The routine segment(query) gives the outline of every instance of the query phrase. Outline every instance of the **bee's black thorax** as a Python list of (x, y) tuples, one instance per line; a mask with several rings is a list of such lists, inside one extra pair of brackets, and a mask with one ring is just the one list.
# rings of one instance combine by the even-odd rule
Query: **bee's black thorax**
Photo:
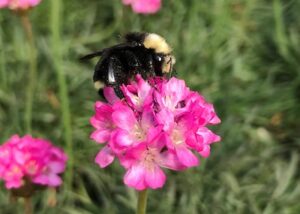
[[(152, 76), (163, 76), (165, 67), (170, 63), (166, 60), (172, 56), (170, 54), (158, 53), (157, 50), (170, 50), (169, 46), (166, 44), (164, 39), (158, 35), (145, 33), (130, 33), (125, 36), (125, 42), (102, 50), (88, 55), (83, 58), (95, 57), (93, 56), (102, 55), (95, 68), (93, 79), (96, 87), (97, 82), (97, 89), (101, 91), (102, 86), (112, 86), (115, 90), (118, 96), (123, 96), (120, 87), (123, 84), (128, 84), (138, 73), (145, 79), (146, 79)], [(162, 47), (157, 41), (162, 41)], [(172, 70), (172, 65), (170, 65), (170, 71)]]

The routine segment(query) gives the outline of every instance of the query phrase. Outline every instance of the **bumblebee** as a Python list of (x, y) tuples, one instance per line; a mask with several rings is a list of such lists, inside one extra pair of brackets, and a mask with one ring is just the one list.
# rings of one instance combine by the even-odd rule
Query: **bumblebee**
[(93, 78), (95, 87), (101, 96), (103, 96), (103, 88), (106, 86), (112, 86), (119, 97), (124, 97), (119, 87), (123, 84), (128, 84), (133, 79), (136, 74), (140, 74), (145, 79), (146, 79), (152, 76), (159, 76), (170, 75), (173, 69), (173, 65), (175, 64), (175, 57), (171, 54), (172, 50), (163, 37), (153, 33), (136, 32), (132, 33), (129, 33), (124, 36), (124, 42), (87, 55), (81, 58), (84, 60), (99, 56), (102, 56), (95, 67)]

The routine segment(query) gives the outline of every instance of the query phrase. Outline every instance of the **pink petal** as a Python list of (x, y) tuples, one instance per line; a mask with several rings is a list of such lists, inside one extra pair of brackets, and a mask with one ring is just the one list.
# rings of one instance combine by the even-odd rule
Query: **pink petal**
[(129, 90), (129, 86), (122, 85), (121, 88), (122, 91), (126, 99), (126, 100), (130, 106), (135, 108), (140, 107), (141, 103), (141, 101), (139, 97), (135, 94), (133, 93)]
[(161, 155), (159, 163), (160, 163), (159, 165), (165, 168), (166, 168), (174, 170), (183, 170), (187, 168), (183, 165), (183, 164), (179, 162), (178, 158), (174, 151), (172, 151), (168, 150), (162, 154)]
[(185, 143), (191, 148), (197, 150), (202, 149), (202, 143), (198, 142), (196, 136), (194, 132), (187, 132), (186, 134), (186, 138)]
[(49, 169), (50, 167), (51, 172), (56, 173), (62, 173), (65, 169), (65, 162), (63, 161), (51, 161), (48, 165)]
[(134, 146), (129, 148), (126, 152), (124, 156), (119, 156), (120, 162), (122, 166), (126, 169), (128, 169), (140, 162), (144, 155), (144, 153), (147, 149), (147, 144), (146, 142), (142, 142)]
[(144, 14), (151, 13), (155, 13), (160, 9), (161, 5), (161, 4), (160, 0), (135, 0), (132, 4), (132, 8), (134, 12), (139, 13), (146, 13)]
[(41, 0), (30, 0), (30, 4), (31, 6), (35, 6), (39, 4)]
[(107, 146), (105, 146), (97, 155), (95, 159), (95, 162), (102, 168), (104, 168), (112, 163), (115, 157), (113, 154), (112, 150)]
[(210, 153), (210, 145), (204, 145), (203, 149), (201, 150), (203, 151), (199, 151), (199, 153), (202, 157), (206, 158), (209, 157)]
[(136, 80), (137, 78), (138, 92), (138, 96), (142, 101), (143, 103), (148, 105), (149, 104), (152, 102), (152, 92), (153, 90), (147, 81), (144, 80), (141, 76), (142, 75), (137, 75)]
[(48, 176), (48, 180), (47, 184), (50, 186), (56, 187), (57, 186), (61, 185), (62, 181), (62, 180), (58, 175), (54, 174), (49, 174)]
[(113, 104), (120, 100), (120, 99), (116, 94), (113, 88), (114, 87), (104, 87), (103, 91), (105, 99), (111, 104)]
[(111, 131), (109, 130), (96, 130), (91, 134), (90, 138), (97, 142), (98, 143), (104, 143), (109, 141), (110, 139)]
[(125, 158), (131, 158), (136, 160), (140, 160), (142, 158), (141, 156), (146, 149), (147, 151), (147, 146), (146, 142), (142, 142), (136, 145), (137, 146), (131, 147), (131, 148), (127, 150)]
[(212, 144), (212, 143), (220, 141), (222, 139), (217, 135), (215, 134), (207, 128), (205, 127), (201, 127), (197, 130), (196, 134), (197, 138), (197, 140), (203, 144)]
[(159, 124), (163, 125), (164, 132), (165, 131), (169, 131), (173, 128), (174, 124), (174, 113), (169, 110), (165, 108), (163, 109), (158, 113), (157, 112), (157, 116), (156, 118)]
[(9, 3), (9, 0), (0, 0), (0, 8), (7, 7)]
[(135, 1), (136, 0), (122, 0), (122, 3), (126, 5), (128, 5)]
[(179, 146), (181, 147), (176, 147), (176, 153), (179, 160), (184, 166), (189, 167), (193, 167), (199, 165), (199, 161), (197, 157), (188, 149), (184, 146)]
[(155, 126), (156, 125), (156, 121), (154, 113), (152, 109), (148, 107), (145, 107), (143, 110), (141, 122), (140, 121), (143, 130), (147, 130), (151, 127)]
[(161, 125), (156, 127), (150, 128), (147, 134), (147, 138), (148, 146), (152, 148), (155, 148), (160, 151), (167, 143), (167, 139), (165, 134), (163, 134)]
[(22, 179), (20, 178), (16, 179), (6, 181), (5, 186), (7, 189), (16, 188), (18, 188), (22, 186)]
[(221, 123), (221, 121), (219, 117), (215, 114), (211, 120), (210, 119), (209, 123), (214, 125), (217, 124)]
[(129, 107), (122, 105), (124, 106), (118, 105), (120, 106), (116, 106), (116, 108), (112, 115), (112, 118), (115, 125), (122, 129), (124, 129), (130, 131), (131, 131), (133, 127), (137, 122), (137, 121), (133, 112)]
[(166, 177), (163, 171), (156, 165), (154, 165), (153, 168), (150, 169), (145, 171), (145, 181), (147, 185), (148, 186), (153, 189), (162, 188), (166, 180)]
[(48, 183), (48, 175), (44, 174), (40, 174), (32, 179), (33, 183), (44, 185), (47, 185)]
[(127, 147), (133, 144), (134, 144), (134, 140), (135, 140), (129, 132), (125, 130), (120, 129), (116, 129), (112, 136), (112, 143), (118, 147)]
[(143, 190), (147, 188), (146, 184), (145, 183), (145, 173), (146, 175), (145, 169), (142, 164), (136, 164), (138, 165), (133, 165), (132, 167), (128, 169), (124, 177), (124, 182), (127, 186), (132, 187), (138, 190)]
[(25, 163), (26, 159), (24, 152), (16, 149), (13, 150), (13, 155), (16, 162), (17, 163), (21, 165), (23, 165)]

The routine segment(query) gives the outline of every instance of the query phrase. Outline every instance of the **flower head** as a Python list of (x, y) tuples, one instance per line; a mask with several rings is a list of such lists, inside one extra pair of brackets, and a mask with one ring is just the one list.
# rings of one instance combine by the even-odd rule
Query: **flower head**
[(4, 8), (6, 7), (12, 10), (21, 10), (19, 11), (27, 10), (38, 5), (39, 4), (41, 0), (0, 0), (0, 8)]
[(131, 5), (132, 9), (135, 13), (148, 14), (152, 14), (158, 12), (161, 6), (161, 0), (122, 0), (123, 4), (127, 5)]
[(5, 181), (6, 188), (10, 189), (13, 188), (20, 188), (25, 184), (25, 180), (38, 185), (55, 187), (60, 185), (62, 181), (58, 174), (62, 173), (65, 168), (67, 158), (62, 150), (54, 146), (47, 140), (37, 138), (33, 138), (29, 135), (25, 135), (24, 137), (20, 137), (17, 135), (13, 135), (10, 139), (0, 146), (0, 179)]
[(126, 170), (124, 178), (124, 183), (129, 186), (139, 190), (150, 188), (154, 189), (163, 187), (167, 177), (161, 168), (166, 168), (177, 171), (192, 167), (199, 165), (199, 155), (206, 158), (210, 155), (210, 145), (215, 142), (220, 141), (220, 137), (209, 130), (206, 126), (219, 123), (220, 121), (215, 112), (212, 104), (208, 103), (201, 95), (196, 92), (192, 91), (186, 86), (184, 81), (176, 78), (169, 79), (154, 77), (145, 81), (140, 75), (136, 75), (136, 80), (127, 85), (122, 85), (121, 90), (125, 97), (121, 99), (115, 99), (115, 93), (109, 88), (105, 89), (107, 92), (105, 97), (110, 103), (96, 102), (95, 107), (95, 114), (91, 119), (91, 124), (97, 129), (92, 133), (91, 138), (97, 142), (106, 144), (98, 154), (95, 161), (101, 167), (106, 167), (117, 158)]

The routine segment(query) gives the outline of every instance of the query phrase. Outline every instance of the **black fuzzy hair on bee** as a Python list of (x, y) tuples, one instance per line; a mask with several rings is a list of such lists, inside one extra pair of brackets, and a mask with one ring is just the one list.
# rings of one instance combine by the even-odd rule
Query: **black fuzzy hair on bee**
[(124, 36), (124, 42), (87, 55), (81, 58), (83, 60), (90, 59), (97, 56), (102, 56), (95, 67), (93, 78), (95, 88), (98, 90), (99, 94), (103, 96), (103, 87), (108, 86), (113, 87), (119, 97), (123, 96), (120, 87), (123, 84), (128, 84), (132, 78), (133, 79), (136, 74), (140, 74), (145, 79), (146, 79), (152, 76), (162, 76), (171, 73), (175, 62), (175, 57), (171, 54), (172, 50), (163, 37), (153, 33), (133, 32), (134, 33), (129, 33)]

